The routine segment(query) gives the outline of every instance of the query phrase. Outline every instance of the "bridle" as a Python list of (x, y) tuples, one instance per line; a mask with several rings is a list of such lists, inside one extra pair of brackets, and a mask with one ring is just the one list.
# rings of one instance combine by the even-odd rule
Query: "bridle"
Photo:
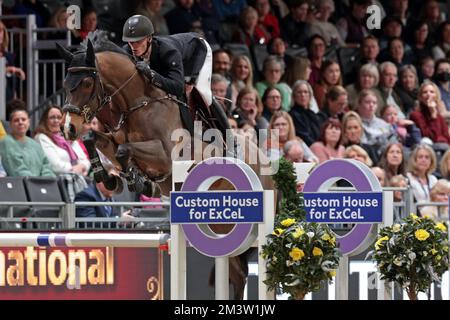
[[(101, 79), (99, 70), (95, 67), (89, 67), (82, 66), (78, 67), (69, 67), (67, 72), (89, 72), (90, 77), (94, 78), (94, 86), (90, 96), (85, 104), (81, 108), (70, 103), (66, 103), (63, 107), (63, 111), (67, 113), (64, 125), (64, 132), (69, 131), (70, 121), (70, 113), (76, 114), (82, 117), (84, 122), (82, 123), (88, 123), (101, 111), (103, 107), (111, 102), (113, 97), (118, 94), (121, 90), (125, 88), (136, 75), (139, 71), (135, 70), (131, 76), (111, 94), (109, 96), (105, 91), (103, 83)], [(146, 106), (152, 103), (168, 99), (174, 101), (187, 107), (187, 104), (171, 94), (167, 94), (161, 97), (151, 98), (145, 96), (134, 104), (125, 112), (121, 111), (120, 118), (117, 125), (114, 127), (104, 124), (105, 127), (108, 131), (113, 133), (119, 131), (126, 121), (130, 113), (131, 113), (142, 107)], [(96, 106), (94, 109), (91, 103), (95, 100), (96, 102)]]
[[(91, 73), (87, 76), (94, 78), (94, 86), (90, 96), (86, 103), (81, 107), (76, 106), (70, 103), (66, 103), (63, 107), (63, 112), (73, 113), (82, 116), (84, 120), (84, 123), (89, 123), (97, 114), (103, 107), (111, 102), (113, 97), (119, 93), (135, 76), (137, 74), (137, 70), (118, 88), (110, 95), (106, 94), (103, 83), (100, 78), (99, 71), (94, 67), (87, 67), (82, 66), (78, 67), (72, 67), (68, 68), (68, 72), (87, 72)], [(94, 99), (97, 103), (97, 107), (94, 109), (91, 105), (91, 103)]]

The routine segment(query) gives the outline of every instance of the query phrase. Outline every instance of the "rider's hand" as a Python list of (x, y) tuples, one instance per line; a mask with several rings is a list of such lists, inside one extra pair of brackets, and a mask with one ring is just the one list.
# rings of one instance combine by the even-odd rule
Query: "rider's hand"
[(143, 61), (138, 61), (136, 64), (136, 69), (146, 77), (151, 80), (153, 80), (153, 73), (150, 67), (147, 62)]

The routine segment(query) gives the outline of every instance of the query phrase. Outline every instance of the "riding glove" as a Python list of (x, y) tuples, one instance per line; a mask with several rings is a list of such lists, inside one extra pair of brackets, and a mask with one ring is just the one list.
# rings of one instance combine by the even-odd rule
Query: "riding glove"
[(138, 61), (136, 64), (136, 66), (137, 70), (141, 73), (151, 81), (153, 81), (154, 75), (154, 71), (152, 70), (151, 69), (148, 63), (144, 61)]

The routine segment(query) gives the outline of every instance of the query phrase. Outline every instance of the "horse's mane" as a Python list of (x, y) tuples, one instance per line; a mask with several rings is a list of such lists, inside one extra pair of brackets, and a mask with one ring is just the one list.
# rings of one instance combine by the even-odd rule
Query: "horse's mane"
[(81, 47), (84, 52), (87, 48), (87, 42), (89, 38), (94, 46), (94, 50), (96, 53), (105, 52), (113, 52), (125, 55), (131, 59), (133, 58), (127, 51), (109, 40), (108, 36), (108, 32), (103, 30), (97, 30), (93, 32), (90, 32), (87, 38), (81, 43)]

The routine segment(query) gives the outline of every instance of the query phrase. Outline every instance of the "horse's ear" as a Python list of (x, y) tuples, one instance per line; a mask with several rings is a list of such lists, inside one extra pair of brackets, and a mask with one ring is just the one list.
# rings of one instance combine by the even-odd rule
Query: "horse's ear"
[(87, 66), (91, 67), (95, 67), (95, 54), (93, 45), (90, 39), (88, 39), (87, 45), (86, 58), (86, 62)]
[(59, 54), (68, 64), (70, 64), (72, 60), (74, 55), (68, 50), (62, 46), (58, 43), (56, 41), (56, 47)]

